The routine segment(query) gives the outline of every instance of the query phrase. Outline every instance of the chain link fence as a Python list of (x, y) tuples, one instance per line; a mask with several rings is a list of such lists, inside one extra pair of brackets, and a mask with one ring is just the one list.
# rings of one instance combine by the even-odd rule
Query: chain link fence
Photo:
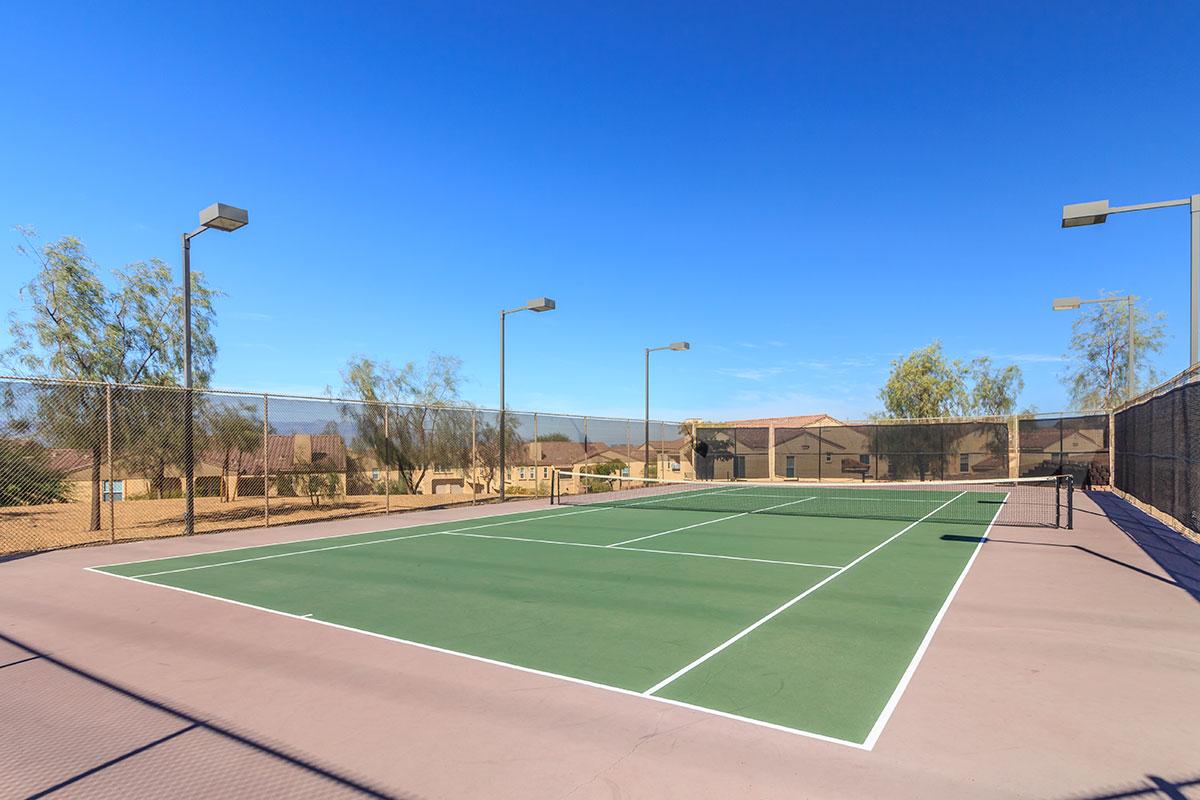
[(675, 474), (692, 477), (681, 423), (651, 421), (651, 448), (647, 455), (643, 420), (512, 412), (506, 413), (506, 471), (501, 476), (499, 413), (488, 409), (393, 404), (222, 391), (193, 391), (189, 430), (187, 393), (181, 388), (88, 383), (44, 379), (0, 378), (0, 555), (85, 544), (178, 535), (188, 530), (210, 532), (497, 500), (502, 478), (509, 496), (549, 496), (551, 474), (557, 469), (579, 473), (598, 463), (626, 474)]

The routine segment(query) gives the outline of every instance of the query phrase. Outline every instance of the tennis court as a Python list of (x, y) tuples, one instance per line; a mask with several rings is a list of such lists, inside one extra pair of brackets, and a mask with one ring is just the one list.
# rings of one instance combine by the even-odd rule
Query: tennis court
[(627, 487), (610, 477), (592, 476), (590, 493), (559, 494), (556, 503), (535, 511), (91, 568), (104, 573), (541, 674), (869, 749), (879, 736), (992, 524), (1064, 526), (1070, 522), (1070, 491), (1057, 478), (888, 485), (720, 484), (642, 480)]

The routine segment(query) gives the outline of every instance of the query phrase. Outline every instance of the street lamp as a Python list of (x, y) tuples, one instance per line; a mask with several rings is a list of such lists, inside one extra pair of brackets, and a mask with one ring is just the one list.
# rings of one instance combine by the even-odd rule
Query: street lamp
[(505, 320), (507, 315), (527, 310), (539, 313), (554, 310), (556, 306), (555, 301), (547, 297), (539, 297), (528, 301), (524, 306), (509, 310), (500, 310), (500, 379), (499, 386), (500, 392), (499, 437), (499, 475), (500, 483), (499, 490), (501, 503), (505, 502), (506, 456), (506, 416), (505, 393)]
[(1125, 297), (1117, 297), (1083, 300), (1078, 297), (1069, 297), (1057, 298), (1052, 301), (1052, 311), (1076, 310), (1083, 304), (1103, 304), (1121, 302), (1127, 303), (1128, 342), (1127, 347), (1127, 400), (1132, 400), (1135, 391), (1134, 314), (1135, 296), (1129, 295)]
[(184, 444), (185, 490), (185, 534), (189, 535), (194, 532), (194, 443), (192, 349), (190, 240), (209, 229), (231, 232), (248, 224), (248, 214), (246, 210), (216, 202), (199, 213), (200, 227), (188, 233), (182, 234), (182, 251), (184, 306), (184, 362), (185, 408), (186, 418)]
[(666, 346), (650, 348), (645, 348), (645, 406), (644, 429), (644, 459), (643, 478), (648, 477), (650, 456), (650, 436), (649, 431), (650, 409), (650, 353), (662, 350), (685, 351), (690, 349), (690, 343), (681, 341), (672, 343)]
[(1108, 199), (1063, 206), (1061, 224), (1063, 228), (1077, 227), (1104, 223), (1110, 214), (1182, 206), (1190, 206), (1191, 228), (1190, 331), (1190, 366), (1196, 366), (1200, 359), (1200, 328), (1197, 323), (1200, 318), (1200, 194), (1194, 194), (1190, 198), (1118, 207), (1110, 207)]

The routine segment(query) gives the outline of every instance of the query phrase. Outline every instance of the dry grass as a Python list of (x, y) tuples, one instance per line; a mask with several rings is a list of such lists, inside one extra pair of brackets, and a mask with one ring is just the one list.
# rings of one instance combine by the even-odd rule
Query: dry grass
[[(46, 550), (94, 543), (174, 536), (183, 534), (184, 500), (178, 499), (123, 501), (101, 507), (101, 531), (90, 530), (90, 503), (66, 503), (0, 508), (0, 555)], [(269, 501), (269, 521), (271, 525), (319, 521), (346, 517), (472, 503), (471, 494), (393, 495), (388, 499), (381, 495), (344, 496), (332, 501), (321, 499), (319, 507), (306, 498), (271, 497)], [(210, 532), (263, 527), (267, 522), (263, 497), (223, 501), (219, 498), (204, 497), (195, 499), (195, 532)], [(475, 499), (482, 501), (492, 497), (480, 495)]]

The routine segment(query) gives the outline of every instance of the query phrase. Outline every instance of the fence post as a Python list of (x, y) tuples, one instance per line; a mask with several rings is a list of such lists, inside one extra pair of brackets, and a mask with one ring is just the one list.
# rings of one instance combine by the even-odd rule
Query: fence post
[(262, 455), (264, 490), (264, 527), (269, 527), (270, 523), (269, 504), (269, 402), (269, 396), (264, 393), (263, 400), (263, 446)]
[(112, 385), (108, 384), (105, 391), (106, 405), (106, 428), (107, 446), (109, 502), (110, 522), (110, 542), (115, 542), (115, 491), (113, 453), (112, 391)]
[(823, 462), (823, 437), (824, 425), (817, 428), (818, 457), (817, 468), (817, 474), (818, 482), (821, 482), (822, 478)]
[(776, 451), (775, 428), (774, 423), (768, 425), (768, 459), (769, 463), (768, 470), (768, 479), (773, 481), (777, 478), (776, 465)]
[(472, 505), (476, 504), (477, 500), (477, 483), (478, 473), (477, 450), (477, 413), (473, 409), (471, 420), (471, 471)]
[(384, 446), (383, 470), (385, 487), (385, 514), (390, 514), (390, 443), (389, 420), (389, 407), (385, 402), (384, 407), (384, 435), (385, 439)]
[(1115, 488), (1115, 411), (1110, 410), (1108, 417), (1108, 456), (1109, 474), (1108, 483), (1110, 491)]
[(533, 416), (534, 446), (534, 468), (535, 498), (540, 498), (540, 478), (539, 474), (540, 468), (540, 443), (538, 427), (538, 415), (534, 411)]
[(1010, 419), (1009, 449), (1008, 456), (1008, 469), (1010, 478), (1016, 478), (1020, 477), (1020, 420), (1018, 415), (1013, 415)]

